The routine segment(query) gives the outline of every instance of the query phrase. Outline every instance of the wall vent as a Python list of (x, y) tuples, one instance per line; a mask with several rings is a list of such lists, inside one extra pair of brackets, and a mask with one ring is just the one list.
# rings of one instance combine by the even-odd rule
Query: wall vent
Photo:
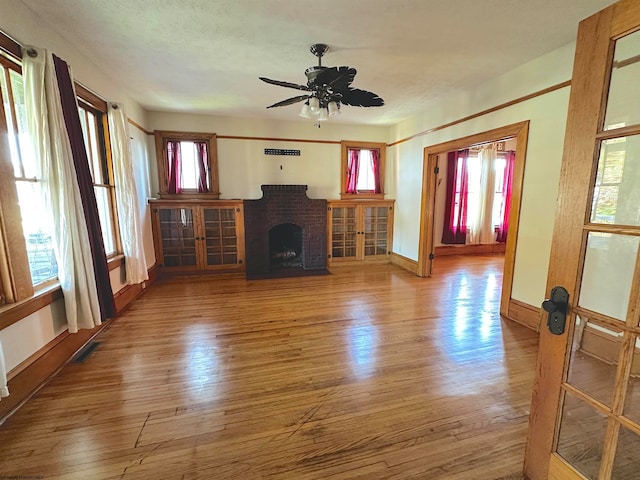
[(72, 362), (75, 363), (84, 363), (88, 358), (100, 344), (100, 342), (91, 342), (83, 348), (73, 357)]

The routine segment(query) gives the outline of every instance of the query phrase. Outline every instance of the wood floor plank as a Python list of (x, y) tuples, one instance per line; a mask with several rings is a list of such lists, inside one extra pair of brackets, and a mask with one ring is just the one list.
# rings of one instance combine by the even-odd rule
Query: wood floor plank
[(498, 316), (503, 257), (490, 255), (437, 259), (433, 278), (423, 279), (392, 265), (336, 266), (328, 276), (247, 281), (239, 274), (165, 279), (156, 282), (96, 339), (100, 344), (83, 364), (70, 364), (0, 428), (0, 476), (30, 475), (66, 479), (297, 479), (461, 479), (517, 480), (521, 472), (537, 346), (537, 334)]

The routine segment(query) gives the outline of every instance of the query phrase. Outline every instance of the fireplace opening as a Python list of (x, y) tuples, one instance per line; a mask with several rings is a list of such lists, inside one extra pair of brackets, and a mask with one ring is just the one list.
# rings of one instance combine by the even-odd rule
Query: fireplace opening
[(300, 226), (290, 223), (285, 223), (276, 226), (269, 230), (269, 249), (270, 265), (271, 269), (284, 268), (304, 268), (302, 247), (303, 245), (303, 231)]

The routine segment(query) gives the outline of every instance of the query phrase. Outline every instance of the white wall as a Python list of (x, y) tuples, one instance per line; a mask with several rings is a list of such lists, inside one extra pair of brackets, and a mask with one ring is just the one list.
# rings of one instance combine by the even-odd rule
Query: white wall
[[(254, 199), (262, 197), (261, 184), (308, 184), (307, 194), (311, 198), (337, 199), (340, 195), (340, 173), (341, 151), (339, 144), (328, 144), (290, 141), (218, 138), (217, 145), (221, 199)], [(322, 124), (321, 128), (314, 127), (312, 122), (287, 122), (271, 120), (157, 112), (148, 112), (148, 124), (152, 130), (172, 130), (215, 133), (219, 136), (232, 136), (327, 141), (354, 140), (358, 141), (387, 142), (389, 129), (385, 127), (340, 124), (330, 120)], [(264, 154), (264, 148), (299, 149), (301, 156), (273, 156)], [(158, 191), (157, 178), (154, 178), (154, 192)]]
[[(425, 147), (527, 120), (530, 124), (521, 213), (514, 272), (513, 298), (534, 305), (539, 305), (544, 296), (564, 136), (565, 125), (568, 107), (569, 87), (553, 92), (433, 133), (423, 135), (389, 148), (387, 154), (389, 167), (396, 170), (388, 175), (394, 180), (388, 191), (396, 200), (396, 210), (393, 251), (411, 259), (417, 260), (418, 252), (423, 151)], [(390, 143), (473, 114), (570, 79), (572, 72), (574, 44), (569, 44), (467, 92), (447, 98), (423, 113), (392, 127)]]
[(64, 303), (61, 299), (0, 331), (0, 339), (3, 349), (7, 371), (10, 371), (31, 355), (43, 347), (57, 336), (67, 330), (64, 309)]
[[(119, 83), (117, 77), (101, 70), (99, 59), (93, 60), (85, 56), (77, 46), (68, 43), (57, 33), (44, 25), (38, 15), (16, 0), (0, 0), (0, 29), (23, 45), (32, 45), (48, 49), (67, 62), (72, 68), (74, 79), (100, 96), (108, 100), (122, 103), (128, 116), (144, 126), (146, 122), (146, 111), (127, 95), (125, 86)], [(12, 325), (0, 331), (0, 341), (3, 346), (7, 369), (11, 370), (67, 329), (63, 301), (59, 300)], [(137, 185), (140, 192), (141, 209), (147, 211), (146, 200), (149, 193), (148, 174), (144, 176), (144, 171), (148, 171), (148, 154), (146, 150), (146, 135), (142, 134), (142, 141), (138, 129), (130, 128), (130, 135), (133, 139), (133, 159)], [(155, 258), (151, 236), (151, 224), (147, 212), (143, 222), (146, 259), (150, 266), (154, 264)], [(110, 272), (112, 288), (115, 293), (125, 286), (120, 268)]]

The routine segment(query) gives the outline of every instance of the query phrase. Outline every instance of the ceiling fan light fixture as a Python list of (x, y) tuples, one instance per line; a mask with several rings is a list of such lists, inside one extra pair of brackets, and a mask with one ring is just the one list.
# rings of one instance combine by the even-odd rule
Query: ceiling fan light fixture
[(375, 93), (357, 88), (351, 86), (357, 72), (355, 68), (347, 66), (329, 67), (322, 65), (322, 57), (330, 48), (325, 44), (315, 44), (310, 47), (311, 53), (318, 58), (318, 64), (305, 70), (306, 84), (300, 84), (260, 77), (261, 81), (270, 84), (303, 91), (304, 94), (283, 100), (267, 107), (271, 108), (291, 105), (300, 102), (305, 102), (299, 114), (300, 117), (316, 119), (315, 125), (319, 127), (319, 122), (341, 114), (340, 110), (342, 105), (362, 107), (379, 107), (384, 105), (384, 100)]
[(308, 101), (303, 104), (300, 114), (298, 115), (303, 118), (310, 119), (312, 118), (310, 114), (310, 108), (309, 103)]
[(309, 105), (311, 113), (318, 114), (320, 110), (320, 103), (318, 98), (316, 97), (311, 97), (309, 101)]
[(329, 116), (332, 117), (340, 114), (339, 105), (336, 101), (332, 101), (330, 102), (329, 102), (327, 107)]

